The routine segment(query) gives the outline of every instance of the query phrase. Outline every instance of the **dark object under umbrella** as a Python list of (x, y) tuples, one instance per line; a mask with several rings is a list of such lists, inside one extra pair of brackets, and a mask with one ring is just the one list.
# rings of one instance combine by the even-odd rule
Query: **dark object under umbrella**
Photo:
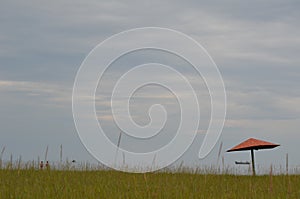
[(272, 143), (252, 138), (249, 139), (232, 148), (228, 150), (227, 151), (227, 152), (240, 151), (251, 150), (252, 168), (253, 173), (254, 177), (256, 174), (255, 170), (254, 157), (254, 150), (265, 149), (269, 149), (274, 148), (281, 145), (277, 144)]

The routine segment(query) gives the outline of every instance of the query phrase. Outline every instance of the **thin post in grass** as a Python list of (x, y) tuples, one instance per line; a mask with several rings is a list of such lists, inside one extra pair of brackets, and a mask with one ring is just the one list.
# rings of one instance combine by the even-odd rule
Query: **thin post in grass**
[(288, 164), (288, 153), (286, 153), (286, 175), (290, 174), (289, 173)]
[(38, 155), (37, 164), (37, 168), (41, 167), (40, 166), (40, 157)]
[(59, 158), (59, 164), (58, 165), (59, 169), (62, 169), (63, 165), (62, 161), (63, 155), (63, 148), (61, 143), (60, 147)]
[(60, 152), (59, 156), (60, 160), (60, 164), (62, 164), (62, 143), (60, 146)]
[(225, 165), (224, 154), (222, 157), (222, 174), (225, 174), (224, 169), (225, 171)]
[(271, 163), (270, 170), (270, 175), (269, 173), (270, 177), (269, 191), (271, 194), (273, 191), (273, 167)]

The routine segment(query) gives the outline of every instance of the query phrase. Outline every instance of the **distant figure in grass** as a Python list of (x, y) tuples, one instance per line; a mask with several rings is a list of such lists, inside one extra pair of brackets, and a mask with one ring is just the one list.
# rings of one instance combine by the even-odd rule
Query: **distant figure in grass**
[(40, 169), (43, 170), (44, 164), (42, 160), (40, 163)]
[(47, 160), (45, 165), (47, 170), (51, 169), (50, 168), (49, 160), (48, 162)]

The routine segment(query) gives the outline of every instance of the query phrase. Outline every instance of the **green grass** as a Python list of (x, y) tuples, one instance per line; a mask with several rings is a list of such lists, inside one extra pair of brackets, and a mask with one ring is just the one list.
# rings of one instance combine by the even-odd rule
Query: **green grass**
[(108, 170), (97, 171), (51, 170), (23, 169), (2, 169), (0, 172), (0, 198), (26, 198), (30, 199), (39, 198), (73, 198), (135, 198), (139, 199), (148, 198), (237, 198), (300, 198), (300, 175), (281, 175), (273, 176), (269, 175), (252, 177), (253, 176), (238, 176), (226, 174), (221, 175), (211, 174), (194, 174), (183, 172), (176, 173), (166, 172), (159, 172), (143, 174), (132, 174)]

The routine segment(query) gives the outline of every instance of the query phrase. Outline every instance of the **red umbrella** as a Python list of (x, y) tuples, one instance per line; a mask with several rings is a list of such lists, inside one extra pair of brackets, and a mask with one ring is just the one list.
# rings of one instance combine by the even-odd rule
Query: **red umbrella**
[(274, 148), (281, 145), (277, 144), (272, 143), (252, 138), (249, 139), (232, 148), (228, 150), (227, 151), (227, 152), (238, 151), (251, 150), (252, 167), (253, 175), (255, 175), (254, 154), (254, 150), (265, 149), (269, 149)]

